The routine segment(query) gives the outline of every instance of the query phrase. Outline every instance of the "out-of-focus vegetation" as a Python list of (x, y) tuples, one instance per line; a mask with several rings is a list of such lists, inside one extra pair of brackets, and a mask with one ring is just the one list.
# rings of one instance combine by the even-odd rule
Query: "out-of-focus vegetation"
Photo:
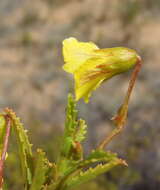
[[(94, 41), (102, 47), (125, 46), (136, 49), (142, 56), (143, 62), (143, 68), (141, 73), (134, 93), (132, 97), (132, 104), (129, 115), (129, 120), (124, 133), (111, 144), (109, 148), (117, 152), (128, 160), (129, 168), (125, 169), (117, 168), (113, 173), (105, 175), (94, 182), (91, 182), (79, 188), (83, 188), (96, 190), (107, 189), (108, 179), (111, 184), (108, 190), (160, 190), (160, 167), (159, 163), (160, 155), (159, 127), (160, 119), (159, 117), (160, 109), (159, 97), (160, 93), (160, 78), (159, 74), (160, 64), (159, 44), (160, 22), (160, 4), (159, 0), (128, 0), (123, 1), (115, 0), (45, 0), (35, 0), (31, 2), (27, 0), (1, 0), (0, 3), (0, 73), (1, 77), (0, 84), (1, 88), (0, 95), (0, 106), (2, 109), (7, 106), (13, 108), (24, 120), (26, 126), (28, 127), (32, 142), (36, 144), (34, 150), (39, 143), (46, 151), (51, 160), (56, 158), (57, 150), (57, 137), (62, 133), (64, 118), (64, 104), (66, 101), (66, 95), (73, 85), (69, 86), (65, 74), (61, 69), (63, 62), (61, 58), (61, 41), (68, 36), (74, 36), (83, 41)], [(109, 126), (110, 122), (106, 119), (111, 117), (116, 108), (119, 104), (127, 86), (126, 76), (119, 76), (103, 86), (94, 96), (88, 107), (82, 103), (79, 107), (81, 111), (80, 115), (85, 117), (89, 126), (89, 141), (85, 143), (86, 153), (90, 147), (95, 147), (98, 141), (104, 134), (104, 132), (112, 130)], [(10, 146), (11, 152), (11, 156), (7, 161), (6, 165), (8, 169), (5, 174), (8, 180), (9, 189), (16, 190), (21, 188), (21, 175), (18, 171), (19, 165), (14, 140)], [(114, 101), (110, 98), (114, 96)], [(10, 175), (15, 176), (10, 179)]]

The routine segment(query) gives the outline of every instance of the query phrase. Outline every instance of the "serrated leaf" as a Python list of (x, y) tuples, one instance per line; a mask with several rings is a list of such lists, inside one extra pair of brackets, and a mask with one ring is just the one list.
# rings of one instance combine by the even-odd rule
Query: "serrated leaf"
[(89, 166), (91, 164), (99, 162), (109, 162), (115, 159), (117, 159), (117, 154), (115, 153), (113, 153), (109, 151), (106, 152), (102, 150), (93, 150), (90, 154), (86, 159), (79, 163), (79, 167)]
[[(127, 165), (125, 161), (118, 158), (117, 159), (117, 154), (110, 152), (106, 152), (102, 150), (94, 150), (88, 157), (88, 158), (79, 162), (75, 163), (76, 164), (71, 166), (73, 167), (68, 168), (68, 169), (63, 178), (62, 179), (63, 183), (60, 183), (62, 189), (66, 187), (65, 185), (69, 183), (67, 182), (75, 178), (78, 180), (77, 177), (80, 176), (86, 168), (88, 168), (91, 164), (95, 164), (94, 165), (98, 163), (99, 164), (100, 162), (104, 164), (103, 165), (101, 164), (99, 165), (106, 166), (105, 168), (107, 168), (107, 165), (105, 164), (109, 164), (109, 166), (114, 165), (113, 162), (116, 165), (120, 164)], [(92, 170), (94, 171), (94, 173), (95, 177), (99, 175), (98, 168), (99, 170), (98, 164), (95, 168), (91, 168), (85, 172)], [(88, 176), (89, 174), (89, 172), (87, 173), (84, 172), (84, 173), (88, 175), (85, 176)], [(90, 176), (92, 180), (92, 175)], [(97, 174), (96, 176), (96, 172), (97, 170)], [(48, 189), (51, 190), (52, 188)], [(81, 182), (81, 177), (80, 180)], [(78, 181), (78, 183), (77, 186), (79, 183)], [(87, 179), (89, 178), (85, 178)], [(83, 181), (82, 183), (84, 183)], [(76, 184), (75, 185), (76, 187)], [(59, 189), (59, 186), (58, 187)]]
[(67, 158), (70, 158), (72, 153), (72, 149), (74, 148), (76, 142), (80, 143), (81, 142), (85, 139), (86, 130), (87, 126), (85, 123), (85, 121), (81, 119), (79, 120), (78, 121), (77, 116), (76, 103), (71, 94), (69, 94), (68, 99), (68, 103), (66, 111), (66, 116), (65, 129), (64, 133), (62, 149), (62, 153), (61, 154)]
[(75, 138), (76, 141), (78, 142), (82, 142), (85, 138), (85, 136), (87, 132), (86, 130), (87, 126), (84, 120), (80, 119), (78, 122), (78, 127), (76, 131)]
[(113, 152), (107, 151), (107, 152), (103, 150), (93, 150), (89, 155), (87, 158), (87, 160), (92, 159), (104, 159), (102, 158), (106, 159), (106, 161), (116, 158), (117, 158), (117, 154), (115, 153), (111, 153)]
[(89, 168), (89, 169), (85, 171), (81, 171), (78, 175), (69, 179), (64, 187), (65, 190), (71, 189), (72, 188), (76, 186), (86, 182), (97, 177), (99, 175), (109, 171), (114, 167), (118, 165), (124, 164), (123, 165), (127, 164), (122, 160), (117, 158), (116, 158), (111, 161), (105, 164), (99, 164), (95, 167), (93, 168)]
[(42, 189), (43, 190), (54, 190), (56, 187), (59, 181), (58, 180), (57, 165), (54, 163), (50, 163), (50, 165), (49, 163), (50, 167), (47, 173), (46, 172), (47, 180), (45, 184)]
[(86, 127), (87, 127), (84, 120), (80, 119), (79, 121), (77, 118), (76, 102), (75, 101), (71, 94), (69, 94), (68, 98), (68, 102), (66, 112), (66, 118), (64, 136), (62, 142), (61, 155), (60, 153), (59, 166), (58, 170), (60, 174), (60, 175), (64, 176), (68, 171), (72, 170), (72, 166), (74, 169), (76, 163), (82, 159), (83, 155), (83, 151), (82, 147), (80, 143), (84, 140), (86, 132)]
[(1, 113), (0, 116), (0, 157), (1, 155), (4, 142), (4, 138), (6, 130), (6, 122), (5, 118)]
[(29, 140), (25, 130), (24, 129), (23, 125), (20, 121), (20, 120), (12, 110), (8, 109), (6, 109), (5, 112), (11, 117), (12, 121), (12, 126), (14, 133), (15, 131), (17, 143), (18, 145), (20, 158), (21, 164), (22, 172), (24, 179), (25, 185), (25, 189), (28, 189), (29, 185), (31, 185), (32, 181), (32, 151), (31, 147), (33, 146), (29, 143)]
[(36, 160), (35, 162), (36, 164), (34, 173), (32, 183), (30, 189), (31, 190), (41, 190), (43, 185), (44, 185), (44, 184), (48, 177), (47, 175), (50, 168), (48, 160), (47, 161), (45, 153), (42, 150), (38, 149), (37, 152), (36, 156)]
[(58, 179), (58, 175), (57, 166), (55, 163), (50, 163), (49, 166), (50, 164), (50, 168), (47, 174), (48, 178), (48, 182), (49, 180), (48, 184), (52, 182), (54, 182)]
[(72, 138), (74, 138), (74, 134), (78, 123), (77, 120), (77, 115), (76, 104), (71, 94), (69, 94), (68, 99), (68, 103), (66, 111), (66, 117), (65, 128), (64, 135), (63, 139), (62, 150), (61, 154), (65, 157), (68, 158), (70, 157), (70, 153), (73, 143), (74, 139)]

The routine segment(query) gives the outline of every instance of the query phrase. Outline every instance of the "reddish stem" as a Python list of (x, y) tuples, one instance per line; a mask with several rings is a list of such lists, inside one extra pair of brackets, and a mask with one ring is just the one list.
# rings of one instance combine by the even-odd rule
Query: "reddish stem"
[(130, 83), (129, 81), (129, 86), (127, 91), (127, 95), (125, 97), (124, 104), (122, 105), (128, 105), (129, 103), (129, 101), (133, 88), (134, 87), (137, 76), (141, 68), (141, 59), (139, 56), (137, 63), (133, 72), (131, 76)]
[(6, 123), (6, 134), (4, 139), (4, 143), (3, 147), (2, 154), (0, 162), (0, 189), (2, 188), (3, 180), (3, 176), (4, 162), (5, 160), (8, 147), (9, 138), (10, 134), (11, 126), (11, 120), (9, 116), (7, 114), (5, 117), (7, 125)]
[(99, 144), (98, 149), (104, 149), (105, 146), (116, 136), (123, 130), (126, 120), (128, 111), (128, 107), (129, 101), (133, 88), (134, 87), (137, 76), (141, 68), (141, 59), (142, 58), (138, 57), (138, 60), (130, 79), (129, 85), (126, 96), (125, 97), (124, 102), (120, 108), (116, 116), (112, 119), (116, 125), (118, 127), (114, 129), (109, 136), (106, 136), (103, 141)]

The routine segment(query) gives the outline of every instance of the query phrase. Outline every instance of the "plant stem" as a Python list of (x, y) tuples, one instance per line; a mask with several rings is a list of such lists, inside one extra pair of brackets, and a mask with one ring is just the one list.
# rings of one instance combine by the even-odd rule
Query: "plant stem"
[(8, 147), (9, 138), (10, 134), (11, 124), (11, 120), (9, 116), (7, 115), (5, 115), (6, 123), (7, 123), (6, 126), (6, 134), (4, 139), (4, 143), (3, 147), (2, 154), (0, 162), (0, 189), (2, 188), (3, 182), (3, 176), (4, 162), (5, 160)]
[(127, 91), (127, 95), (125, 97), (124, 104), (122, 105), (127, 105), (128, 106), (132, 91), (135, 84), (135, 82), (137, 78), (139, 72), (141, 68), (141, 64), (142, 66), (141, 62), (141, 58), (139, 57), (138, 61), (131, 76), (130, 83), (129, 81), (129, 86)]
[(142, 58), (138, 57), (138, 60), (133, 72), (131, 76), (131, 77), (128, 88), (126, 95), (124, 99), (124, 102), (118, 111), (116, 116), (112, 118), (112, 119), (115, 124), (117, 128), (112, 131), (110, 135), (105, 137), (98, 146), (97, 149), (104, 149), (107, 144), (116, 136), (120, 133), (121, 133), (123, 129), (126, 122), (127, 115), (128, 111), (128, 106), (132, 91), (135, 84), (136, 79), (141, 68), (141, 59)]

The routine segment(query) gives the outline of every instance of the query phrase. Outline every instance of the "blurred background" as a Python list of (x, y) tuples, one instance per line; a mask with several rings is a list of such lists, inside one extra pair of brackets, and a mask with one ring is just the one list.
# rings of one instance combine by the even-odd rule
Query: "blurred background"
[[(66, 101), (68, 92), (73, 92), (73, 78), (62, 70), (63, 60), (61, 49), (63, 39), (72, 36), (77, 38), (81, 41), (93, 41), (102, 48), (118, 46), (124, 46), (135, 49), (142, 56), (143, 62), (143, 67), (138, 78), (131, 100), (129, 110), (129, 115), (127, 125), (123, 133), (112, 142), (108, 148), (113, 151), (118, 152), (119, 156), (127, 160), (129, 167), (118, 167), (108, 174), (101, 176), (97, 179), (77, 188), (76, 190), (84, 189), (93, 190), (160, 190), (160, 97), (160, 0), (47, 0), (0, 0), (0, 108), (10, 107), (20, 116), (27, 129), (31, 141), (34, 145), (34, 149), (41, 147), (46, 151), (49, 158), (52, 161), (56, 159), (58, 147), (64, 127)], [(88, 139), (84, 144), (86, 153), (97, 145), (100, 139), (113, 128), (109, 119), (113, 116), (122, 101), (128, 85), (129, 78), (131, 73), (118, 76), (105, 83), (94, 93), (88, 105), (81, 101), (78, 103), (79, 115), (85, 119), (88, 125)], [(7, 188), (13, 190), (22, 189), (21, 174), (19, 170), (19, 164), (17, 150), (13, 139), (10, 145), (10, 155), (7, 160), (6, 167)]]

